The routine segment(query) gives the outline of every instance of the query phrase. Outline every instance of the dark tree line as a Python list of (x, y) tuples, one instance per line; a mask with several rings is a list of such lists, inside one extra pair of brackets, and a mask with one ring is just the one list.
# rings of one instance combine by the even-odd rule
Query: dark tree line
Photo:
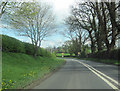
[[(71, 14), (65, 21), (68, 27), (68, 30), (66, 30), (67, 34), (65, 35), (71, 36), (71, 41), (73, 41), (72, 43), (79, 47), (76, 49), (81, 52), (81, 47), (83, 47), (84, 46), (86, 42), (90, 42), (91, 51), (92, 53), (99, 52), (104, 51), (102, 50), (107, 50), (108, 52), (115, 48), (116, 42), (119, 36), (120, 32), (120, 23), (118, 13), (118, 8), (120, 7), (120, 3), (116, 2), (87, 2), (83, 3), (77, 2), (76, 4), (72, 6), (71, 10)], [(76, 44), (78, 43), (79, 45)], [(78, 38), (77, 36), (78, 34)], [(74, 47), (75, 49), (75, 46)]]

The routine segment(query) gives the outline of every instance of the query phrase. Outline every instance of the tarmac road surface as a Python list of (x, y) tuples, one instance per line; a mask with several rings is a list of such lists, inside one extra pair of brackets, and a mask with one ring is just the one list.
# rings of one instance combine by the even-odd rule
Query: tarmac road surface
[(89, 61), (81, 60), (70, 58), (65, 58), (66, 62), (66, 64), (60, 69), (51, 76), (42, 82), (37, 86), (32, 89), (118, 89), (120, 84), (118, 82), (118, 68), (117, 66), (111, 65), (100, 63)]

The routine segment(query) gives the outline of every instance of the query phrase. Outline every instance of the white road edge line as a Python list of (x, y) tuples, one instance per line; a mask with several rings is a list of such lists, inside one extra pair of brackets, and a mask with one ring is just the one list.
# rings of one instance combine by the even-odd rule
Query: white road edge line
[(115, 83), (119, 86), (120, 86), (120, 83), (119, 83), (115, 80), (101, 72), (92, 67), (93, 66), (87, 65), (102, 75), (110, 80)]
[[(91, 68), (99, 73), (113, 82), (119, 86), (120, 86), (120, 83), (119, 83), (115, 80), (108, 76), (98, 70), (97, 70), (91, 66), (87, 64), (86, 64), (88, 67), (92, 67)], [(84, 64), (86, 63), (81, 62), (79, 63)]]
[(118, 91), (120, 91), (119, 89), (106, 79), (96, 72), (92, 69), (91, 69), (89, 65), (79, 61), (75, 60), (75, 61), (80, 63), (86, 67), (99, 77), (106, 82), (109, 86)]
[(88, 66), (89, 71), (90, 70), (103, 80), (110, 86), (114, 89), (117, 90), (115, 89), (119, 89), (110, 82), (99, 74), (94, 71), (90, 68)]

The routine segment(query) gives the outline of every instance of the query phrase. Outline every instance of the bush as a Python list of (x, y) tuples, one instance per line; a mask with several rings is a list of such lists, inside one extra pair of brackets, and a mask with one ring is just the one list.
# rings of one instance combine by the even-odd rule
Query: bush
[(52, 57), (51, 53), (48, 51), (42, 48), (38, 48), (38, 51), (37, 55), (39, 56), (43, 56)]
[(118, 49), (110, 51), (109, 56), (110, 59), (115, 59), (120, 60), (120, 56), (119, 58), (120, 53), (120, 49)]
[(24, 46), (22, 42), (14, 38), (6, 36), (7, 35), (2, 35), (2, 51), (9, 52), (22, 53), (26, 52), (25, 51)]
[(33, 55), (34, 53), (33, 45), (28, 43), (23, 43), (25, 48), (25, 53), (29, 55)]
[(80, 57), (82, 58), (86, 57), (87, 53), (86, 55), (85, 51), (82, 51)]

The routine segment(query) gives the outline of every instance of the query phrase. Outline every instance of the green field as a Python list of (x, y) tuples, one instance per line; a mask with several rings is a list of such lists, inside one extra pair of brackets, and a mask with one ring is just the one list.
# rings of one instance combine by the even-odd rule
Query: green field
[[(56, 56), (58, 57), (62, 57), (62, 53), (57, 53)], [(70, 56), (70, 53), (64, 53), (64, 56)], [(75, 56), (75, 54), (72, 54), (72, 56)]]
[(46, 74), (57, 68), (59, 66), (64, 63), (64, 60), (60, 59), (57, 59), (54, 57), (55, 58), (51, 57), (52, 58), (45, 57), (41, 57), (39, 56), (35, 58), (32, 56), (26, 54), (18, 53), (7, 53), (3, 52), (2, 55), (2, 89), (9, 89), (18, 88), (22, 88), (26, 86), (33, 81), (41, 78)]

